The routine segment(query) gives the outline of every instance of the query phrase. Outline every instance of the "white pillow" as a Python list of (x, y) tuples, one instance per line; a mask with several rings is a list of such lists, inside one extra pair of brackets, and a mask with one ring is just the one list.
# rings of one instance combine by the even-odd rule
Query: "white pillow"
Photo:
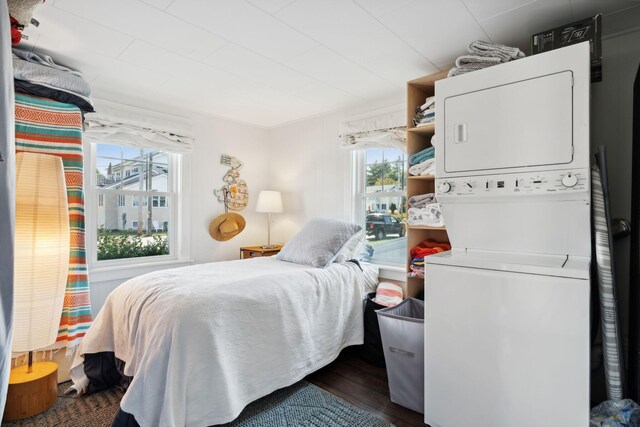
[(360, 260), (364, 244), (365, 246), (366, 239), (364, 230), (361, 230), (356, 233), (347, 241), (336, 255), (333, 261), (339, 263), (344, 263), (351, 259)]
[(324, 268), (333, 262), (338, 253), (354, 234), (362, 230), (361, 226), (344, 221), (331, 219), (313, 219), (306, 224), (281, 250), (276, 257), (280, 260), (306, 265), (310, 265), (315, 267)]

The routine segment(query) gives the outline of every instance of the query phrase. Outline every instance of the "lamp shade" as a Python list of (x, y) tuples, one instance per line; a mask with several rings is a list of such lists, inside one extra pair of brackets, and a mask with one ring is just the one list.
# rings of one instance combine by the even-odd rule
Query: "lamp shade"
[(55, 342), (59, 328), (68, 274), (70, 239), (69, 216), (64, 171), (61, 158), (56, 156), (32, 153), (17, 153), (16, 158), (16, 200), (14, 302), (13, 352), (25, 352), (45, 348)]
[(283, 207), (282, 202), (281, 193), (277, 191), (260, 191), (256, 207), (256, 212), (271, 213), (279, 213), (283, 212)]

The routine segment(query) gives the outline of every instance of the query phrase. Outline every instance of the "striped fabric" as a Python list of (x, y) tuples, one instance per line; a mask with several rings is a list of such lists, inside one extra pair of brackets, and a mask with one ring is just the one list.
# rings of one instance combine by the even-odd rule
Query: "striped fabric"
[(615, 295), (615, 284), (613, 280), (608, 223), (605, 208), (605, 202), (599, 169), (595, 164), (592, 168), (592, 195), (593, 223), (595, 238), (595, 251), (601, 311), (601, 323), (607, 396), (608, 400), (619, 400), (623, 398), (623, 379), (622, 348), (616, 296)]
[(47, 99), (34, 97), (20, 94), (16, 94), (15, 110), (16, 136), (16, 152), (34, 152), (59, 156), (63, 160), (67, 188), (71, 236), (69, 273), (58, 337), (52, 348), (73, 347), (78, 345), (92, 321), (86, 260), (85, 241), (83, 173), (82, 117), (79, 109), (74, 105), (61, 103)]

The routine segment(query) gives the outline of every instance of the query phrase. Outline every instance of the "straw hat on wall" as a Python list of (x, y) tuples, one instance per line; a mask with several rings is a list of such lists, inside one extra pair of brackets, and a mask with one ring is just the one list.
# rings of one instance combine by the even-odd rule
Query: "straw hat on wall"
[(234, 237), (243, 231), (246, 225), (246, 220), (240, 215), (236, 213), (225, 213), (215, 218), (211, 223), (209, 227), (209, 233), (214, 240), (223, 241), (227, 241)]

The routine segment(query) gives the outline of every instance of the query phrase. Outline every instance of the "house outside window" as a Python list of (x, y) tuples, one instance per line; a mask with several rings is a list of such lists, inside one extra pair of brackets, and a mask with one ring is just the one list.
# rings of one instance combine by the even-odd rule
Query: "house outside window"
[(157, 259), (174, 255), (172, 232), (175, 228), (175, 211), (167, 208), (178, 200), (175, 185), (172, 175), (174, 167), (179, 163), (180, 155), (168, 153), (160, 150), (120, 145), (93, 143), (91, 148), (94, 152), (96, 177), (93, 187), (97, 194), (96, 215), (95, 261), (122, 260), (135, 258), (137, 264), (143, 259)]
[(404, 267), (407, 253), (406, 232), (404, 221), (406, 217), (406, 155), (403, 150), (396, 148), (368, 148), (354, 151), (354, 160), (353, 165), (355, 182), (354, 207), (354, 221), (362, 225), (366, 232), (367, 243), (373, 248), (373, 255), (370, 261), (379, 264)]

